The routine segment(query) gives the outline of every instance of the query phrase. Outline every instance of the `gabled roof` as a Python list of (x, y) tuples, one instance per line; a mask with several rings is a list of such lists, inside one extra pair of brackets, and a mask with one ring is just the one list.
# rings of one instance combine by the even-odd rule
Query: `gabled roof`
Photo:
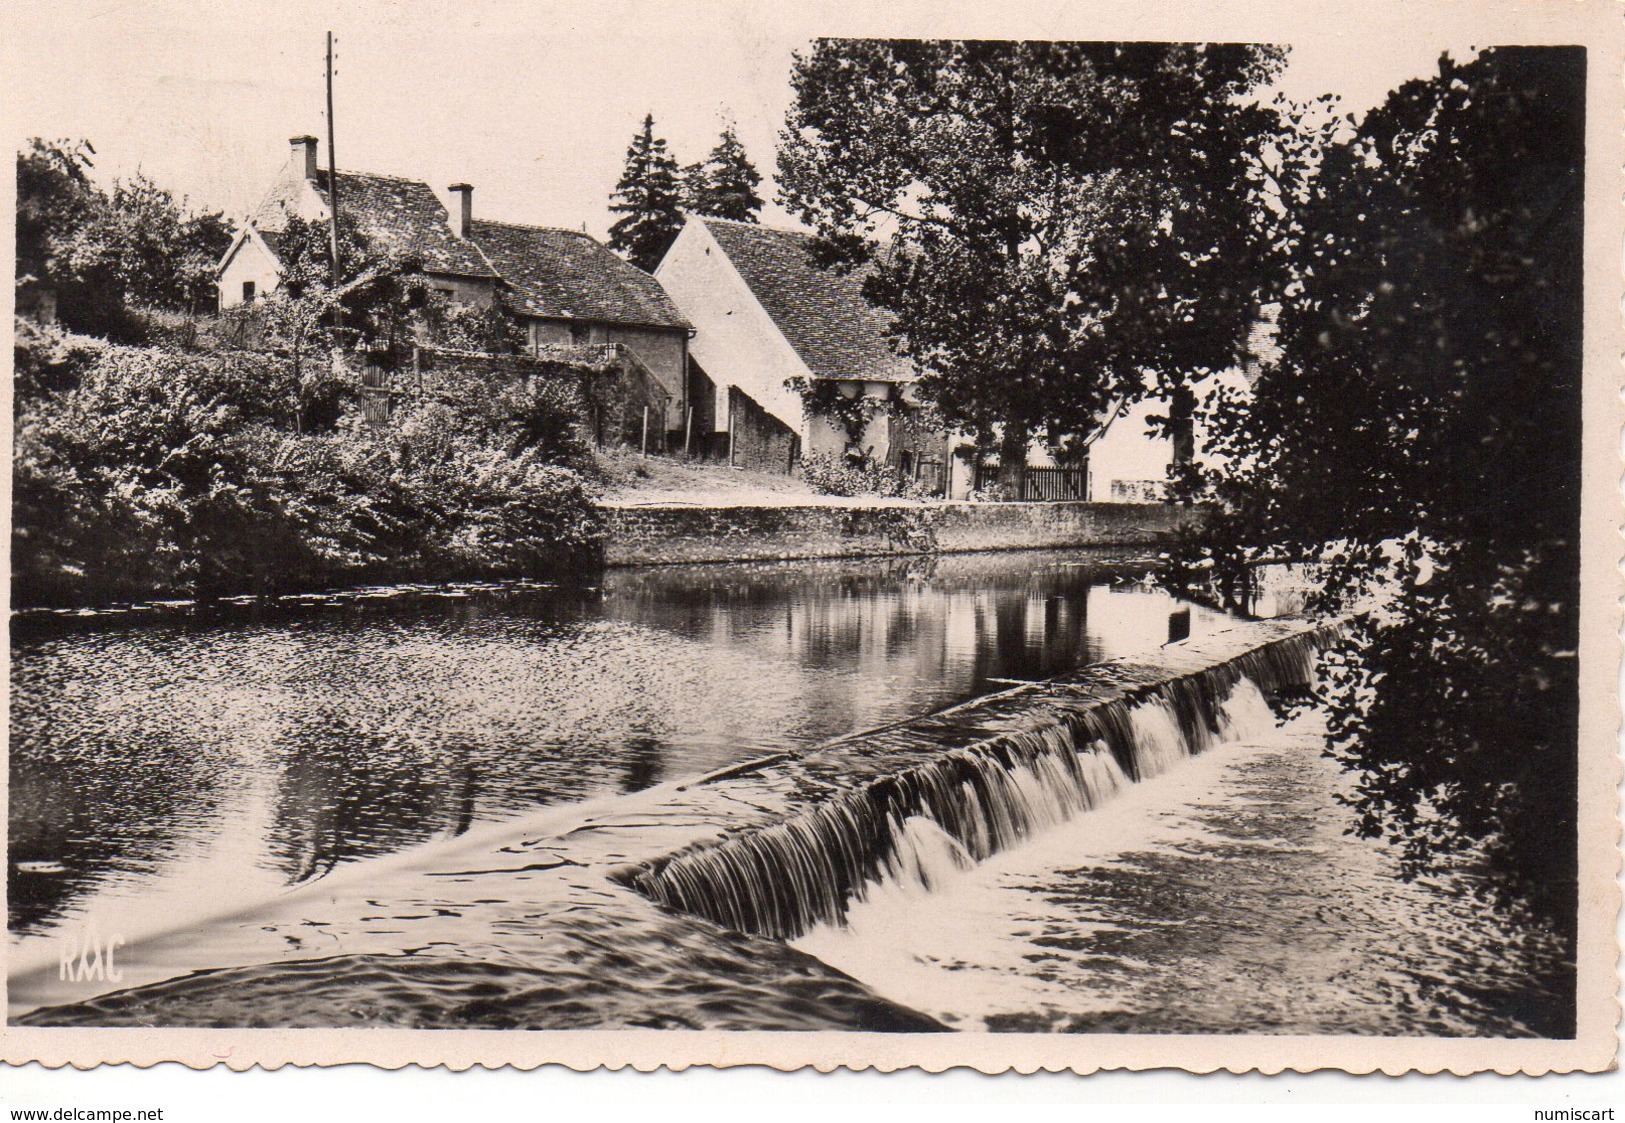
[(528, 316), (609, 322), (685, 330), (690, 326), (655, 278), (629, 264), (587, 234), (575, 231), (482, 220), (472, 223), (471, 236), (512, 290), (516, 310)]
[(266, 248), (279, 263), (283, 261), (285, 254), (285, 248), (283, 244), (284, 233), (280, 231), (251, 228), (253, 232), (264, 244)]
[(840, 274), (816, 264), (810, 255), (812, 236), (730, 220), (694, 217), (689, 220), (702, 222), (765, 310), (816, 378), (909, 382), (919, 376), (916, 369), (892, 350), (885, 335), (889, 317), (866, 300), (861, 291), (861, 275)]
[[(338, 171), (339, 205), (342, 213), (353, 218), (362, 236), (382, 247), (420, 259), (425, 271), (480, 278), (494, 277), (496, 273), (476, 246), (453, 233), (446, 210), (432, 191), (424, 182), (383, 175)], [(320, 169), (313, 185), (324, 206), (330, 206), (328, 172)]]
[(283, 263), (282, 233), (263, 230), (256, 226), (251, 220), (240, 225), (235, 235), (215, 267), (217, 272), (224, 270), (245, 242), (254, 241), (261, 245), (281, 270)]

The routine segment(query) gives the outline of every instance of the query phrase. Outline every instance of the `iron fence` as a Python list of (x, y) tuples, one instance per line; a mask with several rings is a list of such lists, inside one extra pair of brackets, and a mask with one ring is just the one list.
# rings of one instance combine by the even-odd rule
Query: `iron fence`
[[(1085, 501), (1089, 500), (1089, 473), (1086, 467), (1025, 467), (1021, 469), (1020, 484), (1015, 497), (1021, 501), (1038, 502)], [(979, 465), (975, 471), (975, 489), (982, 492), (998, 492), (1001, 469), (997, 466)]]

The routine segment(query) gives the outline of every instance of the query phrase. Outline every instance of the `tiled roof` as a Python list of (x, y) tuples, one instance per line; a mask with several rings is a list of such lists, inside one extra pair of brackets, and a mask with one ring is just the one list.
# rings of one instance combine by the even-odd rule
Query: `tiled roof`
[(472, 238), (512, 289), (517, 310), (529, 316), (583, 320), (685, 329), (689, 326), (660, 284), (651, 276), (628, 263), (583, 232), (478, 220), (472, 224)]
[[(495, 272), (475, 245), (453, 234), (446, 211), (431, 189), (423, 182), (381, 175), (340, 171), (338, 175), (341, 212), (353, 217), (363, 237), (383, 247), (419, 258), (425, 271), (472, 277), (493, 277)], [(314, 185), (324, 203), (329, 205), (327, 171), (319, 170)]]
[(700, 218), (759, 301), (816, 378), (909, 381), (919, 374), (910, 363), (893, 352), (884, 334), (889, 318), (869, 303), (861, 293), (861, 274), (841, 274), (816, 265), (809, 254), (812, 236), (729, 220)]
[(284, 233), (280, 231), (270, 230), (256, 227), (256, 231), (269, 249), (279, 261), (285, 261), (285, 248), (283, 244)]

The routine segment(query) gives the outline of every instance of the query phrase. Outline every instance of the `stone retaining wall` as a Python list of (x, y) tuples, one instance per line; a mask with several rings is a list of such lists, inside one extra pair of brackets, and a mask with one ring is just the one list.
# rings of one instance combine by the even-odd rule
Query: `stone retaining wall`
[(1201, 517), (1200, 509), (1156, 504), (1058, 503), (948, 503), (933, 504), (853, 505), (813, 505), (778, 507), (607, 507), (602, 511), (606, 526), (605, 561), (609, 566), (867, 556), (1097, 546), (1158, 546)]

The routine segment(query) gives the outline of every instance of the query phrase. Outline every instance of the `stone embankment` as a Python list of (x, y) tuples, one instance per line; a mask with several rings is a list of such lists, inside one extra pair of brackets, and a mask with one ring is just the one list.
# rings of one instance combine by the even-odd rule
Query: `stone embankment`
[(778, 505), (668, 504), (621, 500), (601, 503), (606, 532), (604, 561), (609, 566), (848, 557), (1109, 546), (1159, 547), (1201, 519), (1201, 509), (1157, 504), (1062, 502), (998, 503), (831, 500)]

